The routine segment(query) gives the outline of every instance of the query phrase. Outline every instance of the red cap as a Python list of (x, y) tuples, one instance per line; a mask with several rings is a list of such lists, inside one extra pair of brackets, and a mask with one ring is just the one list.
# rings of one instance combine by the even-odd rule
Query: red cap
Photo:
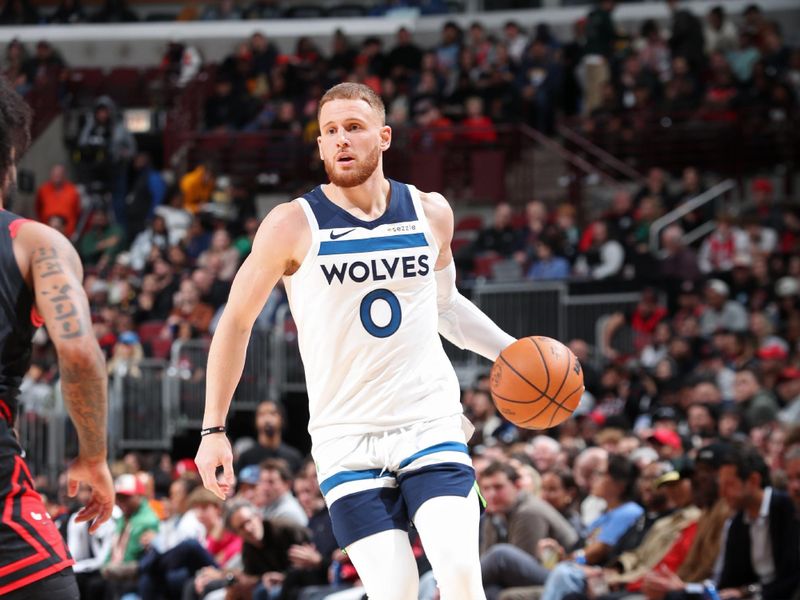
[(769, 179), (763, 178), (755, 178), (752, 183), (752, 191), (757, 192), (772, 193), (774, 188), (772, 183)]
[(790, 381), (800, 379), (800, 368), (790, 366), (783, 369), (779, 375), (779, 382)]
[(657, 428), (651, 434), (648, 439), (654, 440), (659, 444), (671, 447), (678, 450), (682, 450), (683, 446), (680, 436), (674, 430), (663, 428)]
[(115, 491), (117, 495), (135, 496), (140, 495), (145, 495), (146, 491), (143, 483), (139, 478), (132, 474), (123, 474), (118, 476), (114, 484)]
[(175, 464), (174, 469), (174, 477), (179, 477), (187, 472), (199, 472), (194, 460), (189, 458), (185, 458), (180, 460)]
[(785, 347), (776, 343), (772, 343), (760, 348), (757, 353), (758, 358), (766, 360), (784, 360), (788, 357), (788, 353)]

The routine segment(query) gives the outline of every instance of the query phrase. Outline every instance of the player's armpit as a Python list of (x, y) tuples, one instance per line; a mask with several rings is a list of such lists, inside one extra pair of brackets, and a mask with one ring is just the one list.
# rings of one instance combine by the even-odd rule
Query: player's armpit
[(439, 253), (435, 266), (435, 270), (440, 270), (447, 266), (452, 260), (451, 244), (454, 230), (454, 218), (452, 209), (446, 199), (441, 194), (433, 192), (425, 193), (420, 192), (420, 198), (430, 227), (439, 249)]

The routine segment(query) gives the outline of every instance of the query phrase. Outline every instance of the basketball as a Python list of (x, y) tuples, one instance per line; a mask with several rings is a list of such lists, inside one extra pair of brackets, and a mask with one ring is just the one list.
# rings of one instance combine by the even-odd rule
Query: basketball
[(540, 336), (530, 336), (518, 340), (503, 350), (495, 362), (491, 372), (490, 384), (493, 400), (501, 414), (517, 426), (530, 429), (546, 429), (560, 424), (571, 415), (579, 404), (584, 388), (583, 371), (577, 358), (564, 344), (552, 338)]

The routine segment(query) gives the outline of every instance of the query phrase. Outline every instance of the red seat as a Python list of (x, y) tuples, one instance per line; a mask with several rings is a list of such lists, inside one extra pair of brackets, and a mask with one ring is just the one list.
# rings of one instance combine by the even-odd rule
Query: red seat
[(523, 213), (514, 213), (511, 219), (511, 224), (512, 228), (517, 229), (525, 229), (527, 226), (527, 216)]
[(474, 259), (474, 273), (476, 277), (492, 278), (493, 266), (498, 262), (503, 260), (502, 256), (494, 255), (487, 255), (485, 256), (479, 256)]
[(165, 325), (163, 321), (154, 320), (156, 321), (147, 321), (138, 326), (138, 334), (142, 343), (149, 343), (155, 338), (159, 337)]
[(150, 345), (152, 356), (159, 359), (169, 359), (172, 345), (172, 339), (157, 337), (150, 340)]
[(471, 240), (464, 238), (458, 237), (454, 237), (451, 243), (451, 250), (453, 254), (455, 254), (470, 244)]
[(483, 218), (478, 215), (468, 215), (461, 218), (455, 226), (455, 231), (480, 231), (483, 227)]

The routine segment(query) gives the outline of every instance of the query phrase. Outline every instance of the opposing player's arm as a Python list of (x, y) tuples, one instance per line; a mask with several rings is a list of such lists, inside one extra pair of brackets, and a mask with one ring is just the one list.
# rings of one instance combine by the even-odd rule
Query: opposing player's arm
[(439, 253), (435, 268), (435, 276), (437, 284), (437, 300), (439, 315), (439, 331), (442, 336), (461, 349), (468, 349), (479, 354), (492, 361), (496, 360), (502, 350), (516, 340), (503, 331), (471, 302), (459, 293), (456, 287), (456, 271), (451, 248), (454, 226), (453, 212), (446, 199), (438, 193), (421, 194), (424, 210), (439, 248)]
[(107, 378), (104, 358), (92, 329), (88, 301), (82, 285), (83, 271), (78, 255), (67, 239), (54, 230), (41, 224), (28, 222), (20, 229), (14, 245), (18, 261), (22, 263), (24, 273), (29, 273), (28, 282), (34, 290), (36, 309), (43, 319), (49, 335), (57, 351), (62, 391), (66, 407), (75, 425), (79, 440), (79, 452), (84, 458), (106, 461)]
[[(252, 251), (240, 268), (233, 282), (229, 297), (212, 340), (209, 352), (206, 383), (206, 401), (203, 422), (203, 429), (224, 425), (232, 397), (243, 370), (247, 347), (253, 324), (273, 289), (281, 277), (296, 270), (310, 241), (310, 233), (301, 207), (294, 202), (277, 206), (262, 222), (254, 240)], [(226, 437), (218, 434), (212, 434), (203, 438), (196, 460), (204, 485), (221, 497), (233, 484), (232, 455), (230, 445)], [(215, 471), (218, 465), (223, 465), (225, 474), (222, 487), (216, 482)]]

